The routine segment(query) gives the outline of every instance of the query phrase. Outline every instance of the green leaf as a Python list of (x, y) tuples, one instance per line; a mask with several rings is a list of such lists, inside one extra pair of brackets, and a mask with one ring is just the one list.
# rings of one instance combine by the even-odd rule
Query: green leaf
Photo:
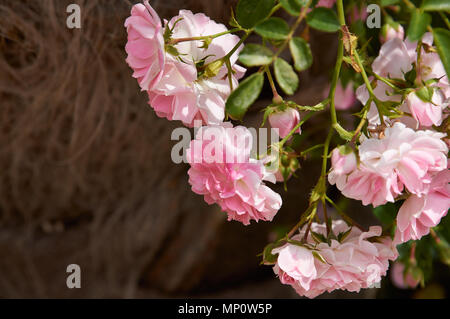
[(419, 9), (415, 9), (411, 15), (411, 19), (409, 27), (407, 31), (407, 37), (408, 37), (410, 41), (417, 41), (422, 38), (422, 37), (427, 30), (427, 26), (431, 25), (432, 18), (430, 14), (426, 13)]
[(236, 10), (236, 17), (238, 22), (243, 28), (250, 29), (254, 27), (258, 23), (266, 18), (270, 13), (275, 4), (276, 0), (240, 0), (237, 5)]
[(427, 87), (425, 86), (415, 92), (416, 96), (420, 98), (421, 100), (425, 102), (430, 103), (432, 102), (432, 97), (434, 93), (434, 88), (432, 87)]
[(287, 22), (283, 19), (276, 17), (272, 17), (256, 25), (255, 30), (256, 33), (265, 38), (277, 40), (282, 40), (286, 38), (290, 30)]
[(268, 48), (258, 44), (247, 44), (241, 52), (239, 56), (239, 61), (243, 64), (248, 67), (264, 65), (270, 64), (272, 60), (273, 52)]
[(289, 44), (290, 50), (294, 60), (294, 66), (297, 71), (301, 71), (305, 70), (311, 66), (313, 61), (313, 58), (309, 44), (302, 38), (298, 37), (295, 37), (290, 40)]
[(256, 100), (261, 92), (264, 80), (264, 75), (258, 72), (250, 76), (241, 82), (239, 86), (232, 92), (227, 100), (226, 105), (226, 111), (229, 116), (234, 119), (241, 120), (244, 116), (248, 109)]
[(450, 1), (446, 0), (424, 0), (422, 3), (421, 8), (426, 11), (450, 11)]
[(327, 8), (319, 7), (314, 9), (307, 15), (306, 20), (309, 26), (315, 29), (326, 32), (337, 32), (340, 28), (340, 24), (338, 20), (337, 14), (332, 10)]
[(446, 29), (438, 28), (434, 29), (433, 28), (433, 32), (434, 40), (438, 53), (446, 71), (448, 77), (450, 77), (450, 31)]
[(280, 0), (280, 2), (282, 6), (288, 13), (292, 15), (297, 16), (300, 14), (301, 8), (305, 6), (307, 2), (306, 0)]
[(316, 251), (312, 251), (312, 255), (321, 262), (325, 264), (327, 264), (326, 260), (324, 258), (320, 253)]
[(287, 94), (290, 95), (294, 94), (298, 87), (299, 83), (299, 78), (290, 64), (281, 58), (276, 58), (274, 65), (274, 69), (275, 77), (282, 90)]
[(373, 211), (374, 215), (378, 218), (383, 225), (388, 226), (392, 225), (396, 217), (398, 210), (397, 206), (393, 203), (387, 203), (387, 204), (380, 206), (374, 208)]
[(316, 243), (325, 243), (327, 242), (327, 238), (322, 234), (315, 232), (311, 230), (310, 229), (310, 233), (313, 239)]
[(264, 248), (263, 255), (263, 264), (270, 265), (272, 265), (276, 263), (278, 257), (277, 256), (277, 255), (272, 254), (272, 250), (278, 247), (275, 243), (270, 243)]
[(399, 3), (401, 1), (399, 0), (381, 0), (381, 5), (384, 6), (388, 6)]

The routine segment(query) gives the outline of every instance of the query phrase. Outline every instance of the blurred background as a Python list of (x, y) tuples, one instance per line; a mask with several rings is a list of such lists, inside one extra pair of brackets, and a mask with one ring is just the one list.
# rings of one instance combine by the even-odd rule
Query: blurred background
[[(257, 298), (298, 298), (292, 288), (281, 285), (269, 266), (260, 266), (259, 254), (265, 245), (292, 226), (306, 207), (310, 191), (321, 171), (317, 161), (303, 161), (298, 177), (289, 180), (287, 193), (280, 184), (274, 189), (282, 195), (284, 204), (273, 223), (253, 223), (249, 226), (226, 221), (226, 215), (216, 206), (209, 206), (189, 188), (186, 164), (173, 164), (170, 154), (174, 141), (170, 140), (172, 130), (182, 124), (158, 118), (150, 107), (125, 61), (126, 30), (123, 25), (135, 0), (0, 0), (0, 298), (143, 298), (166, 297)], [(310, 31), (309, 36), (315, 61), (311, 69), (300, 74), (300, 91), (293, 99), (299, 104), (310, 105), (321, 100), (334, 62), (337, 39), (336, 35)], [(227, 23), (234, 0), (155, 0), (150, 2), (162, 18), (170, 18), (183, 8), (205, 13), (217, 22)], [(339, 292), (322, 296), (328, 298), (420, 297), (424, 292), (395, 290), (389, 280), (384, 280), (381, 289), (367, 289), (358, 294)], [(82, 29), (68, 29), (66, 7), (72, 3), (81, 5)], [(261, 119), (260, 109), (270, 103), (270, 88), (246, 118), (245, 125), (257, 127)], [(317, 117), (308, 124), (312, 134), (308, 138), (322, 142), (329, 119)], [(70, 263), (81, 266), (81, 289), (68, 289), (66, 268)], [(364, 209), (354, 202), (348, 212), (362, 224), (378, 223), (372, 214), (364, 214)], [(435, 283), (430, 293), (442, 298), (446, 292), (441, 284)]]

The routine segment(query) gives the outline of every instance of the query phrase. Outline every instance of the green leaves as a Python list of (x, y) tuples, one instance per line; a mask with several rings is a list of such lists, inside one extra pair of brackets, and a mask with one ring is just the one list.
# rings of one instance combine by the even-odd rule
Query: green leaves
[(266, 18), (270, 13), (275, 4), (276, 0), (240, 0), (237, 5), (236, 10), (236, 18), (238, 22), (243, 28), (250, 29), (254, 27), (258, 23)]
[(261, 45), (255, 44), (247, 44), (241, 52), (239, 57), (239, 61), (243, 64), (248, 67), (256, 66), (265, 65), (269, 64), (272, 60), (273, 54), (271, 50)]
[(272, 17), (256, 25), (255, 30), (256, 33), (265, 38), (277, 40), (282, 40), (286, 38), (290, 30), (288, 25), (286, 21), (280, 18), (276, 17)]
[(396, 4), (402, 0), (381, 0), (381, 5), (384, 6), (389, 6), (395, 4)]
[(450, 2), (447, 0), (424, 0), (422, 3), (422, 4), (421, 8), (426, 11), (450, 11)]
[(290, 95), (294, 94), (298, 87), (299, 83), (299, 78), (290, 64), (281, 58), (277, 58), (274, 63), (274, 69), (275, 77), (282, 90), (287, 94)]
[(306, 17), (306, 22), (307, 20), (308, 25), (315, 29), (326, 32), (337, 32), (340, 28), (340, 24), (337, 17), (336, 13), (332, 10), (327, 8), (321, 7), (317, 7), (310, 12)]
[(396, 217), (398, 210), (398, 206), (393, 203), (387, 203), (387, 204), (380, 206), (374, 208), (373, 211), (374, 215), (378, 218), (383, 225), (387, 227), (393, 224), (394, 221)]
[(295, 37), (290, 40), (289, 45), (290, 50), (295, 63), (294, 66), (297, 71), (301, 71), (305, 70), (311, 66), (313, 61), (313, 57), (308, 43), (304, 39), (297, 37)]
[(264, 80), (264, 75), (258, 72), (250, 76), (241, 82), (239, 86), (232, 92), (227, 100), (226, 105), (226, 111), (229, 116), (234, 119), (241, 120), (244, 116), (250, 106), (254, 103), (261, 92)]
[(434, 29), (433, 30), (433, 34), (434, 40), (438, 53), (446, 71), (448, 77), (449, 76), (450, 78), (450, 31), (446, 29), (438, 28)]
[(415, 9), (412, 13), (409, 27), (407, 31), (407, 37), (408, 37), (410, 41), (417, 41), (422, 38), (423, 34), (427, 31), (427, 27), (431, 24), (432, 19), (431, 15), (419, 9)]
[(280, 0), (280, 2), (283, 8), (290, 14), (295, 16), (299, 15), (300, 12), (302, 7), (306, 5), (307, 1), (305, 0)]

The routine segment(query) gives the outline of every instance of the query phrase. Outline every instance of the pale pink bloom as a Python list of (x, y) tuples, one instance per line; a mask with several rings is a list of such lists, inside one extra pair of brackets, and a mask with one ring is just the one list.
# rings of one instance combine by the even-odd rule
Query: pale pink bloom
[(352, 107), (356, 101), (356, 98), (352, 83), (348, 83), (346, 87), (344, 88), (341, 83), (342, 82), (339, 82), (336, 87), (335, 96), (335, 106), (337, 110), (346, 110)]
[(418, 125), (428, 127), (434, 125), (438, 126), (442, 123), (443, 117), (443, 111), (449, 104), (445, 100), (444, 93), (440, 90), (435, 90), (432, 97), (431, 102), (426, 102), (421, 99), (413, 92), (408, 95), (406, 99), (406, 103), (413, 118), (417, 121)]
[(397, 244), (412, 240), (417, 240), (429, 233), (430, 228), (438, 225), (442, 217), (446, 215), (450, 207), (450, 171), (447, 168), (436, 175), (432, 181), (428, 193), (420, 197), (413, 194), (404, 202), (399, 211), (397, 217), (397, 227), (394, 242)]
[(191, 166), (188, 172), (189, 176), (189, 182), (192, 186), (193, 192), (204, 196), (205, 201), (209, 204), (217, 203), (228, 216), (228, 220), (237, 220), (248, 226), (251, 220), (257, 220), (271, 221), (281, 206), (282, 202), (280, 195), (273, 191), (264, 184), (264, 180), (275, 182), (274, 175), (267, 172), (263, 162), (249, 158), (252, 146), (252, 136), (249, 130), (241, 126), (233, 128), (230, 123), (223, 123), (223, 125), (203, 127), (198, 131), (196, 138), (191, 142), (190, 147), (187, 151), (187, 159)]
[[(325, 292), (330, 292), (337, 289), (347, 290), (353, 292), (357, 292), (362, 288), (369, 288), (378, 283), (385, 274), (389, 266), (389, 260), (394, 260), (398, 254), (389, 237), (381, 237), (381, 227), (377, 226), (370, 227), (369, 232), (363, 232), (355, 227), (351, 228), (342, 221), (334, 221), (332, 225), (332, 231), (336, 237), (347, 233), (341, 241), (332, 238), (330, 244), (323, 242), (317, 242), (312, 236), (310, 232), (303, 246), (288, 243), (281, 247), (272, 250), (272, 254), (278, 254), (278, 259), (273, 271), (279, 276), (281, 282), (292, 286), (299, 295), (313, 298)], [(322, 224), (312, 223), (310, 230), (326, 237), (326, 226)], [(294, 236), (292, 240), (301, 241), (304, 236), (307, 226), (305, 225), (298, 235)]]
[(396, 197), (402, 193), (403, 186), (399, 180), (397, 175), (394, 171), (389, 175), (383, 176), (369, 169), (362, 164), (360, 164), (359, 168), (348, 175), (344, 174), (339, 175), (332, 172), (331, 170), (329, 177), (329, 182), (333, 185), (335, 184), (344, 196), (357, 200), (361, 200), (363, 205), (367, 205), (372, 204), (374, 207), (385, 204), (388, 202), (394, 202)]
[(401, 123), (395, 123), (393, 126), (385, 130), (385, 137), (381, 139), (371, 138), (363, 140), (359, 148), (359, 157), (362, 164), (369, 169), (383, 177), (390, 178), (395, 174), (400, 182), (411, 192), (420, 196), (427, 192), (431, 179), (433, 173), (441, 171), (447, 167), (447, 155), (448, 149), (446, 143), (441, 139), (446, 135), (429, 130), (425, 131), (415, 131), (407, 127)]
[(357, 167), (357, 160), (356, 156), (353, 151), (350, 147), (344, 147), (335, 148), (332, 152), (331, 160), (334, 172), (338, 174), (349, 174), (354, 171)]
[[(188, 41), (176, 43), (175, 47), (180, 54), (179, 58), (166, 54), (167, 58), (171, 63), (166, 63), (163, 77), (152, 89), (149, 93), (149, 103), (155, 110), (158, 116), (165, 117), (170, 120), (181, 120), (185, 125), (193, 127), (195, 121), (205, 124), (218, 124), (224, 121), (225, 113), (225, 102), (231, 92), (229, 85), (226, 66), (223, 65), (216, 77), (199, 77), (195, 64), (203, 59), (205, 64), (221, 58), (227, 54), (239, 41), (238, 36), (227, 34), (213, 40), (207, 49), (201, 47), (202, 41)], [(227, 31), (225, 26), (215, 22), (203, 14), (195, 14), (187, 10), (180, 10), (179, 15), (172, 18), (167, 24), (170, 28), (174, 27), (172, 38), (194, 37), (211, 35)], [(238, 86), (238, 79), (244, 75), (245, 69), (235, 64), (242, 46), (230, 58), (231, 65), (235, 72), (232, 76), (233, 89)]]
[(404, 29), (400, 24), (396, 27), (388, 24), (382, 31), (382, 35), (380, 35), (380, 43), (384, 43), (393, 39), (397, 38), (403, 40), (404, 38)]
[(447, 166), (447, 157), (448, 147), (442, 139), (446, 134), (429, 131), (415, 131), (400, 123), (395, 123), (392, 127), (386, 128), (384, 138), (363, 138), (359, 150), (359, 168), (349, 173), (341, 172), (333, 166), (328, 178), (331, 184), (335, 184), (345, 197), (363, 201), (363, 205), (371, 204), (375, 207), (390, 202), (394, 202), (396, 197), (402, 193), (404, 186), (411, 193), (421, 196), (428, 192), (432, 177), (435, 173), (444, 170)]
[(337, 0), (319, 0), (319, 1), (316, 6), (317, 7), (324, 7), (329, 8), (333, 7), (333, 6), (336, 1)]
[(381, 76), (393, 78), (404, 79), (404, 74), (412, 70), (412, 64), (416, 59), (410, 55), (407, 47), (403, 40), (398, 38), (395, 38), (383, 44), (381, 48), (378, 56), (372, 64), (372, 68), (374, 72)]
[(126, 19), (125, 24), (128, 34), (128, 41), (125, 48), (128, 55), (126, 60), (129, 65), (134, 71), (133, 76), (137, 79), (142, 90), (150, 90), (157, 81), (161, 78), (165, 63), (164, 42), (161, 21), (158, 15), (148, 3), (146, 0), (143, 4), (137, 4), (132, 7), (131, 16)]
[(410, 272), (405, 273), (405, 268), (404, 264), (398, 261), (397, 261), (393, 263), (393, 264), (391, 272), (391, 279), (393, 283), (397, 288), (404, 289), (415, 288), (419, 284), (419, 280), (415, 279), (414, 278)]
[[(273, 129), (278, 129), (280, 138), (285, 138), (294, 128), (300, 121), (300, 115), (298, 111), (292, 108), (288, 108), (283, 111), (277, 111), (269, 115), (268, 119), (270, 124)], [(301, 133), (300, 127), (297, 132)]]

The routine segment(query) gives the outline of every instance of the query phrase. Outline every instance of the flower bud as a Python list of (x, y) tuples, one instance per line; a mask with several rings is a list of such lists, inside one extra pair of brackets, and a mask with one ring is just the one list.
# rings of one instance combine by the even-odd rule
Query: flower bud
[[(272, 128), (275, 128), (279, 130), (279, 136), (282, 138), (286, 137), (295, 126), (299, 123), (300, 119), (300, 115), (298, 111), (292, 108), (288, 108), (283, 111), (277, 111), (269, 115), (268, 119), (270, 124)], [(301, 129), (299, 129), (297, 133), (301, 133)]]
[[(414, 288), (420, 283), (420, 278), (414, 278), (413, 273), (411, 267), (405, 270), (405, 265), (398, 261), (393, 263), (393, 267), (391, 271), (391, 279), (394, 285), (398, 288), (403, 289)], [(415, 271), (417, 276), (421, 276), (421, 271)]]

